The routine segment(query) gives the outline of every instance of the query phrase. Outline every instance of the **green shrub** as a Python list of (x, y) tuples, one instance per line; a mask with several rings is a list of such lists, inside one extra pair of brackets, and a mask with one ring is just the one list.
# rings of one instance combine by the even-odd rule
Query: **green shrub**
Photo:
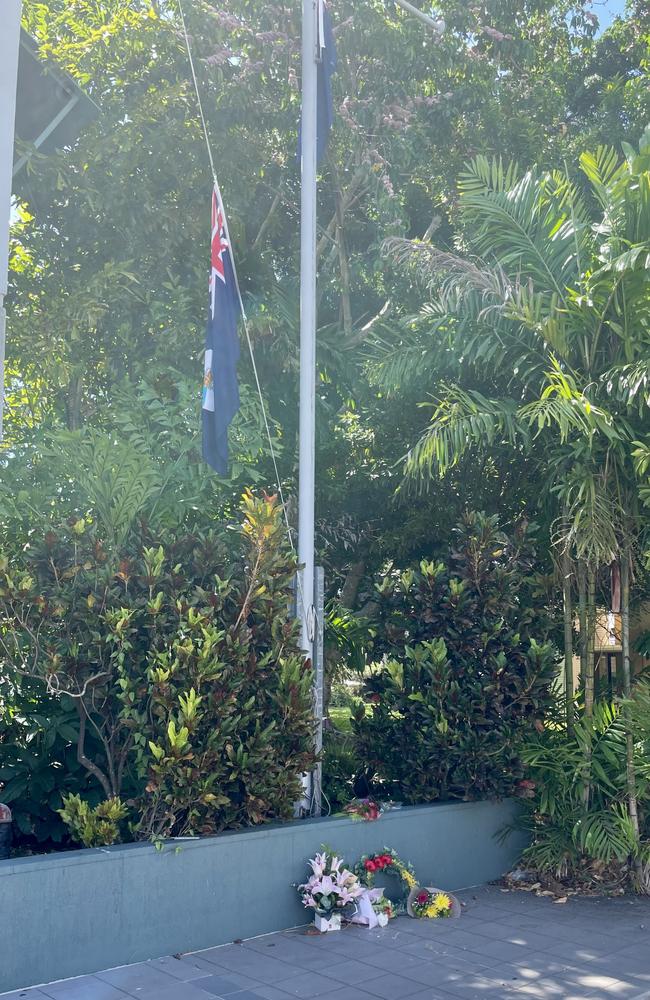
[[(650, 791), (650, 762), (645, 741), (650, 733), (650, 699), (648, 683), (640, 684), (631, 702), (620, 704), (604, 701), (595, 703), (592, 717), (583, 716), (575, 721), (572, 735), (560, 723), (529, 739), (521, 753), (527, 770), (527, 793), (517, 825), (529, 834), (531, 842), (523, 854), (524, 862), (541, 873), (560, 877), (580, 875), (592, 865), (626, 864), (632, 859), (647, 869), (650, 858), (650, 848), (647, 810)], [(634, 735), (633, 764), (636, 783), (641, 840), (637, 839), (627, 808), (625, 712), (627, 711)]]
[(378, 583), (375, 653), (384, 657), (365, 680), (364, 697), (372, 706), (371, 714), (360, 707), (353, 720), (359, 755), (388, 786), (390, 797), (408, 802), (423, 802), (437, 799), (497, 797), (514, 793), (524, 773), (520, 752), (521, 740), (539, 728), (552, 701), (550, 687), (557, 670), (555, 649), (542, 639), (547, 627), (532, 598), (534, 554), (527, 529), (522, 527), (510, 538), (498, 529), (496, 519), (472, 513), (458, 526), (448, 564), (421, 561), (419, 568), (391, 572)]
[(118, 798), (111, 798), (103, 801), (93, 808), (78, 795), (70, 794), (63, 797), (63, 808), (58, 811), (62, 819), (71, 832), (73, 839), (87, 847), (111, 846), (120, 840), (120, 824), (128, 815), (128, 807)]
[(359, 780), (363, 783), (363, 765), (357, 754), (353, 737), (350, 732), (342, 732), (336, 729), (326, 729), (323, 735), (323, 747), (322, 776), (324, 799), (324, 810), (333, 813), (338, 812), (355, 797)]
[(353, 686), (340, 682), (333, 685), (329, 705), (329, 709), (341, 709), (350, 711), (357, 706), (359, 698), (359, 683)]
[[(57, 811), (65, 793), (81, 792), (94, 804), (101, 799), (101, 790), (90, 774), (78, 762), (76, 752), (79, 722), (74, 700), (65, 696), (59, 698), (48, 694), (43, 681), (6, 674), (0, 678), (0, 799), (11, 806), (14, 826), (14, 842), (18, 850), (29, 850), (65, 847), (70, 839), (69, 831)], [(93, 747), (92, 733), (87, 741)]]
[(295, 569), (275, 501), (244, 496), (242, 530), (234, 531), (231, 525), (212, 526), (192, 532), (168, 529), (156, 537), (142, 524), (115, 542), (106, 542), (96, 522), (84, 517), (32, 539), (19, 564), (0, 557), (0, 613), (3, 619), (3, 673), (34, 676), (47, 684), (50, 694), (74, 705), (78, 725), (69, 735), (80, 763), (106, 799), (118, 798), (125, 788), (135, 804), (135, 825), (139, 836), (198, 834), (288, 816), (300, 792), (300, 773), (313, 767), (311, 692), (311, 671), (300, 652), (295, 621), (290, 617), (291, 585)]

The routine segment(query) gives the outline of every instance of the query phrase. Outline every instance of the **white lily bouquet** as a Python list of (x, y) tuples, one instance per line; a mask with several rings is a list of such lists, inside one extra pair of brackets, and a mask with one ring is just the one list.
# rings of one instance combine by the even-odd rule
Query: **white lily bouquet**
[(312, 873), (307, 882), (298, 886), (304, 907), (315, 909), (315, 926), (322, 931), (340, 929), (342, 910), (356, 901), (365, 891), (358, 878), (353, 872), (343, 866), (343, 859), (324, 851), (309, 861)]

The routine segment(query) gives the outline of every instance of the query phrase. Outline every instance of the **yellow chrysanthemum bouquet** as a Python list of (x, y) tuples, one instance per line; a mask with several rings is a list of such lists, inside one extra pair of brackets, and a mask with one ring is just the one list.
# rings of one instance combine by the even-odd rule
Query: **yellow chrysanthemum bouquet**
[(414, 916), (420, 918), (435, 919), (452, 917), (453, 904), (452, 899), (446, 893), (422, 888), (418, 893), (411, 901), (411, 906)]

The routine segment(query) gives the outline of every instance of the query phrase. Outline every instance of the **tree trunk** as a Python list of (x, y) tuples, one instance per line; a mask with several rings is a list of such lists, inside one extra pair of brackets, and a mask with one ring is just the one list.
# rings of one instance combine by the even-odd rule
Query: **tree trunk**
[(108, 777), (98, 766), (85, 755), (85, 742), (87, 715), (87, 711), (82, 699), (76, 699), (79, 718), (79, 734), (77, 746), (77, 760), (82, 766), (98, 780), (107, 798), (111, 798), (118, 794), (114, 787), (113, 788)]
[(363, 577), (365, 570), (365, 560), (360, 560), (350, 565), (344, 582), (342, 586), (339, 599), (342, 606), (349, 610), (353, 610), (355, 605), (359, 586)]
[(81, 411), (82, 381), (80, 376), (73, 376), (70, 380), (67, 388), (66, 405), (66, 421), (68, 430), (73, 431), (78, 430), (81, 425)]
[(336, 218), (336, 233), (341, 283), (341, 301), (344, 333), (349, 336), (352, 330), (351, 294), (350, 289), (351, 285), (349, 264), (346, 246), (344, 224), (344, 213), (343, 198), (339, 188), (335, 192)]
[[(592, 565), (587, 565), (586, 627), (585, 644), (586, 658), (583, 677), (584, 689), (584, 717), (590, 721), (593, 717), (594, 695), (594, 656), (596, 613), (596, 600), (595, 596), (596, 584), (596, 574)], [(591, 793), (591, 777), (592, 755), (591, 743), (585, 753), (583, 803), (585, 810), (589, 808)]]
[(264, 219), (254, 240), (252, 246), (252, 250), (257, 249), (265, 235), (274, 217), (276, 212), (282, 201), (282, 197), (280, 192), (276, 192), (269, 211)]
[[(630, 639), (629, 633), (630, 621), (629, 605), (630, 595), (630, 563), (628, 553), (624, 552), (621, 563), (621, 608), (623, 689), (625, 698), (629, 699), (631, 695)], [(629, 818), (632, 825), (637, 843), (640, 837), (636, 777), (634, 763), (634, 737), (627, 713), (624, 713), (626, 739), (626, 780)], [(637, 855), (633, 860), (636, 888), (639, 892), (643, 883), (641, 862)]]
[(564, 671), (567, 730), (568, 734), (573, 734), (574, 710), (574, 700), (573, 687), (574, 683), (573, 668), (573, 623), (572, 600), (572, 570), (571, 559), (566, 545), (562, 555), (563, 614), (564, 612)]
[(580, 635), (579, 643), (580, 663), (580, 674), (582, 685), (584, 685), (587, 667), (587, 607), (586, 584), (586, 572), (584, 563), (579, 561), (577, 567), (578, 589), (578, 612)]
[[(361, 166), (355, 173), (351, 179), (343, 195), (343, 208), (345, 212), (355, 204), (360, 194), (360, 189), (367, 176), (367, 167)], [(322, 230), (322, 234), (317, 244), (316, 256), (318, 261), (333, 239), (337, 223), (337, 217), (335, 213), (326, 228)]]
[(323, 719), (329, 719), (329, 709), (331, 701), (333, 683), (334, 679), (334, 672), (336, 668), (336, 662), (330, 662), (326, 654), (325, 658), (323, 680)]
[(587, 593), (585, 650), (584, 681), (585, 716), (589, 718), (593, 717), (594, 691), (595, 684), (594, 671), (594, 660), (596, 617), (596, 601), (595, 597), (596, 581), (595, 569), (590, 565), (587, 568)]

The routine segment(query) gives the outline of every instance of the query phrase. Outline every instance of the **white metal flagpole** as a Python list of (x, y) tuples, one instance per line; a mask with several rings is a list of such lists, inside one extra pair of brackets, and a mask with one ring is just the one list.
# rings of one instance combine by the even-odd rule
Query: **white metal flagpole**
[(4, 5), (0, 38), (0, 126), (0, 440), (2, 436), (2, 424), (4, 392), (5, 318), (4, 300), (7, 292), (9, 228), (14, 137), (15, 107), (20, 35), (21, 0), (9, 0)]
[[(318, 49), (317, 0), (302, 0), (302, 80), (300, 266), (300, 365), (298, 543), (299, 574), (298, 599), (300, 610), (302, 648), (313, 663), (315, 628), (314, 593), (315, 447), (316, 303), (316, 211), (317, 189), (317, 59)], [(313, 794), (313, 776), (304, 775), (305, 799), (302, 807), (309, 811)]]
[(314, 626), (313, 591), (314, 583), (315, 402), (316, 338), (316, 238), (317, 154), (317, 1), (303, 0), (302, 49), (301, 198), (300, 317), (300, 399), (299, 422), (299, 499), (298, 558), (301, 565), (299, 594), (302, 646), (309, 657), (313, 656)]

